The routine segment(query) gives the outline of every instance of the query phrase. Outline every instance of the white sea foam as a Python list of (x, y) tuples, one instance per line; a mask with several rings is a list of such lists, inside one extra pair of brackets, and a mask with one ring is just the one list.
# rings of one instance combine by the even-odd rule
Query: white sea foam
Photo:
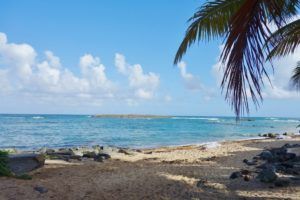
[(208, 118), (198, 117), (172, 117), (172, 119), (184, 119), (197, 120), (201, 120), (216, 121), (220, 121), (220, 119), (218, 118), (212, 118), (206, 117)]
[(216, 148), (222, 145), (218, 142), (207, 142), (209, 143), (205, 143), (201, 146), (203, 146), (209, 149)]
[(273, 120), (277, 120), (279, 119), (274, 117), (270, 117), (265, 119)]
[(300, 122), (299, 120), (290, 119), (284, 120), (280, 120), (276, 119), (278, 120), (272, 120), (275, 122), (284, 122), (295, 123)]
[(44, 119), (44, 117), (40, 116), (35, 116), (31, 118), (35, 119)]

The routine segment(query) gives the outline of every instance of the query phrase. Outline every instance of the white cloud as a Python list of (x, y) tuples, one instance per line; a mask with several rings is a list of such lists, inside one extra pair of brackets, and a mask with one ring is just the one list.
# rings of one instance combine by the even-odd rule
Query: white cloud
[(119, 72), (124, 75), (128, 77), (129, 85), (134, 91), (135, 96), (142, 99), (151, 99), (153, 98), (158, 87), (160, 82), (160, 76), (152, 72), (146, 73), (144, 73), (142, 66), (138, 64), (132, 65), (131, 65), (127, 63), (124, 55), (116, 53), (115, 57), (115, 64)]
[(106, 68), (99, 58), (90, 54), (86, 54), (80, 57), (78, 65), (79, 69), (76, 74), (71, 71), (62, 65), (60, 58), (50, 51), (45, 51), (43, 56), (38, 56), (34, 48), (28, 44), (17, 44), (8, 42), (6, 34), (0, 32), (0, 98), (5, 98), (22, 99), (25, 101), (35, 103), (43, 103), (53, 105), (61, 105), (76, 106), (80, 105), (93, 106), (99, 106), (107, 102), (124, 103), (130, 106), (135, 106), (139, 105), (138, 100), (143, 99), (148, 100), (153, 99), (156, 94), (160, 81), (160, 76), (153, 72), (145, 73), (141, 65), (137, 64), (133, 65), (126, 64), (125, 56), (116, 53), (115, 64), (118, 71), (128, 79), (128, 84), (121, 87), (113, 81), (109, 79), (106, 72)]
[(87, 101), (90, 105), (92, 103), (96, 105), (102, 98), (111, 98), (116, 89), (114, 84), (107, 77), (105, 73), (105, 66), (100, 63), (100, 59), (89, 54), (87, 54), (81, 57), (79, 65), (81, 69), (81, 73), (77, 76), (67, 69), (62, 67), (59, 58), (50, 51), (45, 51), (45, 59), (39, 62), (37, 60), (37, 55), (34, 49), (29, 44), (20, 44), (8, 43), (6, 35), (0, 32), (0, 94), (23, 96), (31, 96), (40, 100), (48, 101), (55, 101), (68, 102), (70, 101), (79, 102), (83, 99)]
[(272, 85), (266, 80), (265, 79), (266, 84), (264, 94), (265, 99), (266, 98), (283, 99), (300, 99), (300, 97), (299, 93), (292, 88), (291, 89), (290, 83), (290, 79), (292, 75), (293, 70), (296, 66), (297, 62), (300, 61), (300, 48), (297, 48), (294, 53), (285, 57), (277, 58), (279, 59), (274, 60), (273, 64), (274, 68), (274, 74), (270, 74), (270, 78)]
[(35, 61), (36, 53), (34, 49), (29, 45), (25, 44), (21, 44), (7, 43), (7, 38), (5, 34), (4, 33), (0, 33), (0, 58), (1, 66), (10, 66), (10, 70), (7, 70), (8, 74), (11, 78), (15, 77), (14, 84), (17, 85), (21, 86), (19, 82), (19, 80), (24, 82), (30, 80), (32, 73), (32, 65)]
[(212, 99), (215, 95), (215, 91), (212, 89), (203, 85), (199, 79), (191, 73), (187, 72), (187, 66), (185, 62), (183, 61), (182, 61), (178, 63), (178, 67), (180, 71), (180, 75), (183, 80), (185, 88), (188, 90), (197, 92), (201, 92), (205, 101), (208, 101)]
[(153, 93), (151, 91), (147, 91), (141, 88), (139, 90), (138, 88), (135, 92), (135, 95), (140, 98), (143, 99), (149, 99), (153, 98)]
[(127, 65), (125, 58), (125, 56), (121, 54), (117, 53), (115, 56), (115, 65), (120, 73), (125, 74), (127, 73), (127, 67), (129, 67), (125, 65)]
[(100, 63), (100, 58), (91, 56), (93, 55), (87, 54), (86, 54), (80, 58), (80, 62), (81, 72), (84, 79), (89, 80), (89, 83), (90, 89), (95, 90), (104, 90), (108, 92), (114, 87), (112, 82), (106, 77), (105, 71), (105, 67), (104, 65)]
[(181, 61), (182, 62), (178, 63), (178, 67), (180, 70), (180, 74), (184, 82), (186, 88), (189, 90), (197, 91), (205, 89), (204, 88), (202, 84), (201, 84), (199, 79), (192, 74), (187, 72), (187, 67), (185, 62)]

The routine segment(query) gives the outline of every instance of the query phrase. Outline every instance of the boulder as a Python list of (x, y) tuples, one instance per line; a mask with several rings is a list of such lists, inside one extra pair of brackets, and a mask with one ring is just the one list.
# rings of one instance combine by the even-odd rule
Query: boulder
[(245, 175), (244, 177), (244, 181), (248, 181), (247, 182), (251, 180), (251, 177), (249, 175)]
[(35, 188), (34, 186), (34, 190), (35, 190), (42, 194), (45, 193), (49, 192), (48, 191), (48, 189), (44, 187), (40, 186), (36, 186)]
[(242, 177), (242, 173), (239, 171), (235, 171), (237, 172), (233, 172), (230, 176), (229, 178), (231, 179), (235, 179), (241, 177)]
[(48, 150), (47, 155), (56, 156), (60, 156), (58, 155), (65, 156), (71, 156), (75, 155), (73, 151), (72, 150), (72, 149), (65, 148), (61, 148), (61, 149), (53, 151), (49, 151)]
[(45, 158), (43, 154), (10, 154), (8, 157), (8, 167), (14, 174), (19, 175), (30, 172), (31, 171), (35, 169), (39, 168), (43, 166), (45, 162)]
[(259, 154), (259, 157), (263, 160), (272, 160), (274, 158), (272, 153), (270, 151), (266, 150), (264, 151), (263, 152)]
[(270, 183), (275, 181), (277, 178), (278, 177), (273, 168), (267, 168), (269, 169), (264, 169), (258, 174), (257, 178), (262, 182)]
[(279, 179), (275, 181), (274, 184), (276, 187), (285, 187), (289, 186), (290, 182), (287, 180), (281, 179)]
[(110, 158), (112, 157), (108, 154), (102, 153), (101, 153), (99, 154), (98, 154), (94, 157), (94, 161), (100, 162), (104, 162), (102, 161)]
[(91, 147), (82, 147), (72, 148), (72, 150), (75, 155), (79, 155), (84, 157), (93, 158), (98, 154), (102, 152), (103, 148), (104, 147), (97, 145), (95, 145)]
[(243, 162), (249, 166), (252, 166), (257, 164), (257, 160), (254, 160), (250, 161), (246, 159), (244, 159)]
[(93, 152), (87, 152), (83, 153), (83, 156), (81, 157), (92, 158), (96, 157), (97, 154), (96, 153), (92, 151)]

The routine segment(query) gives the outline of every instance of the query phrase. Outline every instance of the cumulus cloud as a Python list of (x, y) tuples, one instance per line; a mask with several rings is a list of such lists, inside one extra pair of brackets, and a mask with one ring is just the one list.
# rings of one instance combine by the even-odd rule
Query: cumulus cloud
[(61, 63), (60, 58), (50, 51), (45, 51), (43, 56), (39, 56), (33, 47), (28, 44), (16, 44), (8, 41), (6, 34), (0, 32), (0, 97), (4, 98), (12, 97), (15, 99), (25, 99), (36, 102), (65, 104), (73, 106), (78, 105), (99, 106), (108, 99), (118, 102), (124, 102), (131, 106), (137, 106), (139, 99), (152, 99), (155, 95), (160, 83), (159, 75), (153, 72), (145, 73), (141, 65), (137, 64), (133, 65), (126, 63), (125, 56), (120, 54), (116, 54), (115, 63), (118, 71), (129, 80), (127, 85), (123, 85), (122, 88), (115, 82), (109, 79), (106, 70), (106, 66), (102, 63), (100, 58), (91, 54), (85, 54), (79, 58), (77, 74), (71, 71)]
[(144, 73), (142, 66), (138, 64), (131, 65), (127, 63), (124, 55), (117, 53), (115, 56), (115, 65), (120, 73), (128, 77), (129, 85), (134, 91), (135, 96), (142, 99), (151, 99), (153, 98), (158, 87), (160, 82), (160, 78), (159, 75), (152, 72), (146, 73)]
[(182, 62), (178, 63), (178, 67), (180, 71), (181, 78), (183, 79), (185, 86), (188, 90), (192, 90), (196, 91), (203, 90), (204, 88), (200, 82), (200, 80), (192, 74), (187, 72), (187, 66), (185, 62), (181, 61)]
[(265, 79), (266, 84), (264, 92), (264, 97), (266, 98), (283, 99), (300, 99), (300, 97), (299, 93), (292, 88), (291, 89), (290, 80), (293, 70), (296, 66), (297, 62), (300, 61), (300, 48), (298, 48), (294, 53), (285, 57), (277, 58), (279, 59), (274, 60), (273, 64), (274, 66), (274, 74), (270, 75), (271, 84), (266, 80)]
[(187, 65), (184, 61), (180, 61), (177, 65), (180, 71), (180, 75), (183, 81), (185, 88), (188, 90), (196, 92), (201, 92), (203, 96), (204, 100), (209, 101), (215, 94), (214, 90), (208, 87), (207, 87), (201, 83), (200, 79), (187, 71)]
[(107, 77), (105, 73), (105, 66), (100, 63), (100, 59), (89, 54), (82, 56), (79, 63), (80, 69), (80, 74), (76, 75), (62, 66), (59, 58), (50, 51), (46, 51), (44, 60), (38, 61), (36, 52), (33, 47), (27, 44), (19, 44), (9, 43), (5, 34), (0, 32), (0, 94), (24, 96), (31, 96), (48, 101), (55, 101), (69, 98), (71, 100), (78, 101), (78, 99), (84, 99), (89, 103), (94, 102), (94, 104), (102, 98), (106, 98), (111, 97), (116, 89), (115, 85)]

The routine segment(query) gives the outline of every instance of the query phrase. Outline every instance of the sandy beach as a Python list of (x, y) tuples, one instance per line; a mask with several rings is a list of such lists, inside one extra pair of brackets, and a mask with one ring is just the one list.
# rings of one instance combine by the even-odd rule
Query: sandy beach
[[(229, 179), (230, 174), (235, 171), (242, 169), (254, 170), (254, 167), (245, 165), (242, 159), (250, 159), (266, 148), (275, 147), (279, 147), (287, 143), (292, 144), (300, 142), (300, 137), (295, 138), (286, 140), (276, 140), (272, 139), (237, 141), (224, 142), (219, 146), (212, 148), (208, 148), (194, 145), (188, 146), (158, 148), (154, 149), (146, 149), (127, 155), (123, 153), (115, 153), (110, 159), (100, 163), (87, 160), (78, 162), (67, 162), (59, 160), (46, 160), (46, 164), (44, 167), (32, 172), (33, 180), (23, 180), (1, 177), (0, 180), (0, 199), (14, 199), (18, 200), (35, 199), (136, 199), (300, 199), (300, 181), (294, 181), (287, 187), (274, 188), (272, 184), (262, 183), (253, 177), (249, 182), (242, 179)], [(38, 186), (48, 189), (43, 194), (33, 189)]]

